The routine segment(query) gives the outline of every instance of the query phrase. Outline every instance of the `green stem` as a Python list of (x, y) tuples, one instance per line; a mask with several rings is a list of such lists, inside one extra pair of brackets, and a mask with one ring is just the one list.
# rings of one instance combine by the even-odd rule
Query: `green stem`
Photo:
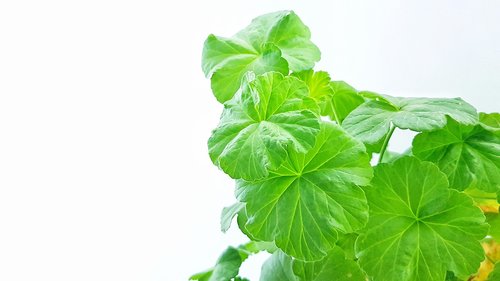
[(339, 118), (336, 112), (336, 108), (334, 106), (333, 101), (331, 101), (330, 104), (331, 109), (333, 113), (335, 120), (339, 126), (340, 125), (341, 125), (340, 119)]
[(390, 125), (390, 129), (384, 140), (381, 150), (379, 158), (378, 163), (382, 163), (383, 157), (387, 149), (389, 141), (396, 127), (391, 123)]

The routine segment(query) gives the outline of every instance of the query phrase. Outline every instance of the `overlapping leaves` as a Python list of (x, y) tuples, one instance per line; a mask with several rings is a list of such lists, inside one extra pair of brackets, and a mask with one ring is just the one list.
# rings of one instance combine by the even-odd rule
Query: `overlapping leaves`
[(368, 223), (357, 241), (356, 247), (360, 265), (373, 280), (399, 281), (422, 280), (444, 280), (447, 271), (453, 271), (457, 276), (465, 277), (475, 272), (484, 258), (484, 253), (478, 240), (484, 238), (488, 228), (484, 221), (484, 217), (480, 209), (474, 206), (472, 200), (467, 196), (449, 188), (446, 176), (434, 164), (421, 161), (413, 157), (404, 157), (390, 164), (381, 164), (375, 168), (375, 174), (370, 186), (366, 193), (369, 205), (370, 215)]
[(311, 69), (303, 71), (297, 72), (292, 73), (291, 76), (295, 77), (305, 82), (309, 89), (310, 94), (309, 96), (315, 100), (320, 104), (322, 104), (331, 98), (333, 94), (333, 90), (330, 85), (331, 80), (330, 76), (326, 71), (321, 71), (315, 72)]
[(281, 251), (277, 251), (263, 264), (260, 281), (329, 281), (333, 280), (338, 281), (366, 281), (365, 277), (358, 264), (353, 260), (347, 258), (341, 248), (335, 247), (328, 252), (326, 257), (321, 260), (313, 262), (306, 262), (294, 259)]
[(243, 82), (242, 91), (233, 99), (226, 103), (219, 125), (213, 132), (208, 142), (210, 156), (213, 162), (233, 178), (242, 178), (248, 180), (254, 180), (266, 177), (269, 169), (278, 168), (287, 156), (287, 149), (304, 153), (308, 151), (314, 144), (320, 126), (317, 114), (318, 108), (315, 102), (308, 97), (308, 88), (303, 82), (293, 77), (284, 77), (281, 73), (270, 72), (253, 79), (251, 74), (247, 75), (249, 82)]
[(480, 125), (484, 127), (487, 130), (496, 133), (498, 136), (500, 133), (500, 113), (480, 113), (479, 116), (480, 121)]
[(351, 112), (365, 101), (363, 97), (350, 85), (343, 81), (332, 81), (328, 73), (323, 71), (314, 72), (312, 69), (294, 73), (292, 75), (300, 79), (306, 83), (310, 91), (310, 97), (317, 101), (317, 102), (320, 107), (322, 116), (329, 116), (331, 120), (333, 120), (340, 124), (347, 116)]
[(363, 190), (358, 185), (367, 185), (372, 175), (372, 171), (363, 145), (348, 135), (337, 125), (330, 123), (323, 123), (314, 147), (304, 154), (289, 151), (287, 160), (277, 169), (270, 172), (269, 176), (259, 181), (237, 181), (237, 196), (239, 200), (246, 203), (246, 212), (247, 220), (245, 228), (253, 238), (266, 241), (275, 241), (276, 245), (290, 256), (305, 260), (318, 260), (324, 257), (330, 249), (334, 247), (338, 232), (349, 233), (363, 227), (367, 219), (367, 206)]
[(216, 265), (212, 268), (203, 272), (194, 275), (190, 277), (190, 280), (207, 281), (228, 281), (233, 279), (237, 277), (239, 272), (240, 267), (245, 260), (254, 252), (249, 250), (247, 245), (242, 245), (238, 247), (231, 247), (227, 248), (219, 258), (216, 263)]
[(238, 276), (241, 265), (248, 257), (261, 251), (266, 251), (270, 252), (276, 250), (274, 244), (267, 242), (255, 242), (253, 241), (236, 247), (228, 247), (221, 255), (218, 259), (214, 267), (202, 272), (192, 275), (189, 280), (206, 281), (228, 281), (232, 280), (237, 281), (249, 280)]
[(255, 18), (250, 25), (230, 38), (219, 37), (211, 34), (205, 41), (202, 58), (202, 68), (206, 76), (211, 78), (211, 83), (213, 92), (218, 101), (223, 102), (228, 101), (237, 92), (244, 74), (250, 70), (259, 75), (269, 71), (276, 71), (286, 75), (290, 71), (298, 71), (312, 68), (320, 58), (320, 51), (310, 40), (310, 31), (293, 11), (280, 11)]
[(335, 247), (329, 251), (326, 257), (319, 261), (313, 262), (306, 262), (295, 260), (293, 264), (293, 270), (296, 276), (298, 276), (298, 281), (329, 281), (333, 280), (338, 281), (364, 281), (367, 279), (359, 266), (354, 260), (347, 258), (343, 250), (339, 247)]
[(449, 116), (461, 124), (472, 125), (476, 124), (478, 120), (476, 110), (466, 102), (459, 98), (452, 99), (432, 98), (402, 98), (386, 96), (380, 96), (381, 98), (375, 99), (361, 105), (351, 112), (346, 118), (342, 124), (345, 129), (353, 136), (367, 144), (375, 144), (383, 139), (389, 132), (392, 124), (397, 127), (403, 129), (408, 129), (419, 132), (435, 130), (446, 126), (446, 116)]
[[(474, 108), (461, 99), (398, 98), (365, 91), (359, 92), (345, 82), (332, 80), (326, 71), (315, 72), (312, 68), (321, 55), (310, 39), (309, 30), (293, 12), (284, 11), (264, 15), (255, 19), (250, 25), (231, 38), (224, 38), (210, 35), (204, 45), (202, 66), (206, 76), (211, 78), (213, 93), (225, 105), (220, 123), (209, 138), (209, 153), (212, 161), (231, 177), (237, 179), (236, 197), (240, 201), (222, 211), (221, 230), (226, 232), (234, 217), (238, 215), (238, 224), (243, 233), (256, 242), (227, 250), (212, 269), (194, 276), (195, 280), (245, 280), (237, 276), (241, 264), (255, 249), (255, 243), (271, 246), (273, 254), (263, 267), (261, 281), (384, 280), (412, 281), (421, 280), (463, 280), (475, 273), (484, 257), (479, 241), (488, 233), (481, 210), (461, 190), (500, 195), (500, 114), (478, 114)], [(395, 127), (421, 132), (414, 140), (412, 151), (402, 154), (387, 152), (387, 144)], [(368, 188), (359, 187), (370, 183), (372, 170), (366, 151), (385, 153)], [(495, 240), (498, 235), (498, 215), (488, 215), (488, 221), (492, 227), (489, 233)], [(338, 124), (321, 121), (320, 116), (328, 116)]]
[(461, 190), (472, 187), (489, 192), (498, 192), (500, 189), (500, 137), (493, 132), (485, 129), (483, 125), (469, 126), (463, 126), (449, 117), (447, 125), (443, 128), (432, 132), (422, 133), (416, 136), (413, 142), (413, 152), (418, 158), (436, 163), (439, 167), (448, 177), (450, 183), (450, 187)]

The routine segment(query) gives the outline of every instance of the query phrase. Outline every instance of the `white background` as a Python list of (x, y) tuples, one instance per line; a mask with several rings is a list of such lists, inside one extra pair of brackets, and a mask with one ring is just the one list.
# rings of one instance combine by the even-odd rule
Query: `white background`
[[(208, 268), (227, 245), (236, 245), (246, 240), (235, 228), (225, 235), (219, 232), (219, 214), (222, 207), (233, 203), (233, 182), (209, 162), (206, 141), (217, 122), (222, 108), (214, 99), (200, 68), (201, 47), (208, 33), (229, 36), (248, 24), (252, 18), (263, 13), (293, 8), (313, 32), (313, 41), (323, 50), (322, 60), (316, 68), (329, 71), (334, 79), (344, 79), (356, 87), (400, 96), (462, 97), (482, 111), (500, 111), (500, 1), (346, 1), (255, 1), (125, 1), (23, 1), (5, 0), (0, 2), (0, 280), (174, 280), (186, 280), (191, 273)], [(256, 281), (263, 256), (251, 259), (241, 271)], [(410, 140), (399, 133), (390, 144), (393, 149), (403, 150)]]

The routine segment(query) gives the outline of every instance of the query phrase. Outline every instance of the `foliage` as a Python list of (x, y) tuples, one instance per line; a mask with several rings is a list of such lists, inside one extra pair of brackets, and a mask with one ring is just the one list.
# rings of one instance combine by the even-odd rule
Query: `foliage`
[[(226, 233), (235, 217), (241, 230), (252, 241), (239, 247), (230, 247), (222, 254), (213, 268), (192, 276), (191, 280), (213, 281), (246, 280), (239, 272), (240, 265), (252, 254), (265, 250), (273, 255), (262, 266), (261, 281), (384, 280), (412, 281), (421, 280), (484, 280), (495, 267), (489, 278), (498, 278), (499, 266), (493, 266), (497, 259), (484, 250), (490, 242), (500, 238), (497, 195), (500, 191), (500, 113), (478, 113), (475, 108), (460, 98), (423, 98), (395, 97), (368, 91), (359, 91), (345, 82), (333, 80), (327, 72), (312, 69), (320, 57), (319, 49), (311, 42), (309, 30), (294, 12), (281, 11), (257, 17), (246, 28), (229, 38), (209, 35), (203, 48), (202, 69), (211, 82), (214, 97), (224, 106), (220, 122), (208, 140), (209, 155), (214, 164), (236, 181), (236, 203), (223, 209), (221, 217), (221, 230)], [(409, 149), (403, 153), (389, 152), (387, 148), (395, 129), (411, 130), (418, 133)], [(372, 160), (372, 154), (379, 154), (378, 164)]]

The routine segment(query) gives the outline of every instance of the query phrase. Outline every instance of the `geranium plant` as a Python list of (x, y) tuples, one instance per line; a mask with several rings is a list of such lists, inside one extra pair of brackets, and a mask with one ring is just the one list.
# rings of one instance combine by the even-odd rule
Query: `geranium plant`
[[(229, 38), (209, 35), (203, 48), (202, 69), (211, 82), (211, 87), (216, 99), (225, 105), (220, 121), (208, 141), (209, 155), (214, 164), (236, 181), (236, 204), (222, 209), (221, 229), (226, 232), (236, 216), (239, 228), (251, 240), (247, 244), (229, 248), (221, 255), (213, 268), (192, 276), (190, 280), (247, 280), (239, 275), (240, 265), (251, 255), (260, 251), (267, 251), (272, 254), (262, 267), (260, 281), (289, 280), (382, 280), (399, 281), (422, 280), (487, 280), (498, 280), (499, 273), (491, 273), (498, 258), (495, 239), (500, 238), (497, 196), (500, 190), (500, 114), (477, 113), (475, 108), (460, 98), (404, 98), (357, 90), (345, 82), (332, 80), (327, 72), (312, 70), (320, 58), (320, 50), (310, 39), (310, 31), (293, 11), (281, 11), (258, 17), (237, 34)], [(398, 129), (418, 132), (407, 152), (400, 154), (386, 150), (394, 132)]]

